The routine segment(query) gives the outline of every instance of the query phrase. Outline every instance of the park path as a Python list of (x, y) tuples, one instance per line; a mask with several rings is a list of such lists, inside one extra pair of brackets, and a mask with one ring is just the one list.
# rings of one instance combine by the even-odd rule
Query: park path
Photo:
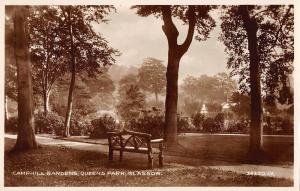
[[(185, 156), (179, 156), (171, 152), (167, 152), (163, 155), (165, 155), (165, 159), (164, 159), (166, 163), (173, 163), (183, 164), (186, 166), (191, 168), (196, 167), (202, 167), (222, 170), (227, 171), (232, 171), (241, 174), (253, 173), (260, 174), (264, 174), (267, 176), (271, 176), (281, 178), (293, 179), (293, 171), (294, 171), (292, 166), (279, 166), (261, 165), (243, 164), (239, 164), (230, 162), (222, 161), (207, 161), (204, 159), (193, 158)], [(88, 143), (84, 142), (72, 141), (61, 139), (41, 136), (37, 135), (36, 137), (39, 144), (43, 145), (58, 146), (62, 146), (77, 150), (97, 152), (108, 153), (108, 146), (105, 140), (95, 143)], [(16, 135), (9, 134), (5, 134), (5, 138), (16, 139)]]

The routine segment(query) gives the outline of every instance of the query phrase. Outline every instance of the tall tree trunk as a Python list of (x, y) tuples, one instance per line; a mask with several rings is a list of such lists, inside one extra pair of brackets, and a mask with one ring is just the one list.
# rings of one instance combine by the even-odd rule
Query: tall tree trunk
[(69, 29), (70, 41), (71, 47), (70, 51), (71, 57), (71, 80), (69, 90), (68, 99), (66, 116), (65, 121), (65, 129), (63, 135), (65, 137), (71, 136), (70, 135), (70, 125), (72, 114), (73, 96), (74, 89), (75, 85), (76, 65), (75, 54), (75, 50), (73, 36), (73, 29), (71, 21), (71, 11), (70, 8), (68, 13)]
[(49, 110), (49, 104), (50, 90), (49, 92), (45, 91), (43, 93), (43, 100), (44, 114), (47, 115)]
[(247, 6), (241, 6), (240, 9), (241, 11), (245, 29), (247, 33), (248, 43), (248, 48), (250, 55), (250, 85), (251, 91), (250, 96), (251, 94), (251, 112), (250, 135), (250, 139), (249, 152), (253, 158), (259, 158), (261, 153), (263, 149), (263, 140), (262, 133), (263, 135), (262, 120), (262, 100), (261, 96), (260, 73), (260, 68), (259, 64), (260, 60), (257, 47), (258, 46), (257, 41), (257, 37), (258, 25), (255, 18), (250, 18)]
[(188, 12), (189, 26), (187, 35), (185, 41), (180, 45), (177, 44), (177, 39), (179, 34), (177, 29), (172, 20), (172, 14), (170, 6), (162, 6), (162, 11), (164, 26), (163, 24), (162, 28), (167, 38), (168, 42), (168, 63), (166, 76), (167, 80), (166, 96), (165, 107), (165, 121), (164, 138), (166, 141), (166, 146), (171, 147), (177, 143), (177, 113), (178, 91), (178, 75), (180, 59), (185, 53), (188, 49), (192, 41), (195, 25), (195, 14), (193, 6), (189, 6)]
[(16, 145), (13, 148), (17, 150), (21, 150), (37, 148), (37, 143), (35, 137), (33, 110), (33, 94), (31, 76), (31, 66), (29, 54), (28, 41), (28, 37), (25, 24), (27, 16), (28, 11), (25, 6), (16, 6), (15, 9), (14, 21), (15, 37), (15, 52), (17, 68), (18, 96), (17, 95), (18, 103), (18, 132)]
[(178, 76), (179, 64), (180, 58), (175, 57), (172, 50), (169, 50), (169, 54), (167, 70), (166, 76), (167, 80), (166, 98), (165, 105), (165, 126), (164, 137), (167, 142), (167, 146), (171, 146), (177, 143), (177, 114), (178, 92)]

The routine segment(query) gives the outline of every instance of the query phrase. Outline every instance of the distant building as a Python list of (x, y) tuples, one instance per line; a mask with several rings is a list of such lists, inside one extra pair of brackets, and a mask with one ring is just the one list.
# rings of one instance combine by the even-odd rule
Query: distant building
[(208, 114), (208, 110), (205, 104), (204, 103), (200, 112), (201, 114), (206, 115)]

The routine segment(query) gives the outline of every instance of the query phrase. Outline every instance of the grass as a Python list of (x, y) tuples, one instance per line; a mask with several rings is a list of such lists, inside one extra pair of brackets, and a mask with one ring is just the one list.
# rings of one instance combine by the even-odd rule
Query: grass
[[(116, 162), (108, 163), (106, 154), (97, 152), (83, 151), (75, 150), (64, 147), (52, 146), (43, 146), (41, 149), (23, 152), (9, 152), (16, 140), (9, 139), (5, 139), (5, 186), (152, 186), (242, 186), (293, 186), (292, 180), (268, 177), (252, 176), (243, 175), (231, 172), (200, 167), (194, 167), (176, 164), (167, 162), (164, 168), (156, 168), (149, 172), (161, 174), (157, 176), (149, 176), (140, 175), (130, 176), (129, 173), (134, 172), (136, 173), (147, 172), (145, 168), (147, 160), (141, 160), (140, 157), (129, 158), (125, 157), (123, 163)], [(30, 175), (24, 176), (12, 174), (19, 171), (38, 171), (36, 172), (57, 171), (96, 172), (101, 172), (106, 175), (90, 176), (40, 176)], [(126, 175), (112, 175), (107, 173), (116, 173), (121, 172)]]

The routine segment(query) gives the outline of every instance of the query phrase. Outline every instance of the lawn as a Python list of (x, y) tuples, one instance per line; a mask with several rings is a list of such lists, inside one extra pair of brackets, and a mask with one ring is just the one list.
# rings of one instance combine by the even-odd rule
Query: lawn
[[(216, 161), (227, 161), (231, 163), (247, 163), (247, 153), (249, 145), (249, 136), (245, 135), (229, 135), (207, 134), (187, 134), (182, 135), (178, 137), (179, 143), (182, 147), (181, 151), (185, 152), (185, 155), (208, 160), (212, 159)], [(264, 136), (263, 139), (264, 145), (265, 157), (262, 162), (268, 165), (293, 165), (294, 153), (294, 136)]]
[[(16, 140), (9, 139), (5, 139), (5, 186), (293, 186), (292, 180), (267, 177), (242, 175), (237, 173), (200, 167), (194, 167), (176, 163), (167, 158), (164, 169), (156, 168), (151, 171), (146, 170), (146, 160), (141, 160), (141, 157), (126, 157), (122, 164), (116, 161), (110, 164), (107, 161), (107, 157), (106, 153), (75, 150), (60, 146), (47, 146), (43, 145), (42, 149), (20, 153), (13, 153), (9, 152)], [(29, 175), (23, 176), (18, 173), (27, 171), (38, 173), (40, 175)], [(56, 173), (69, 172), (69, 175), (58, 175), (51, 174), (47, 175), (47, 172)], [(98, 173), (96, 175), (91, 173)]]

